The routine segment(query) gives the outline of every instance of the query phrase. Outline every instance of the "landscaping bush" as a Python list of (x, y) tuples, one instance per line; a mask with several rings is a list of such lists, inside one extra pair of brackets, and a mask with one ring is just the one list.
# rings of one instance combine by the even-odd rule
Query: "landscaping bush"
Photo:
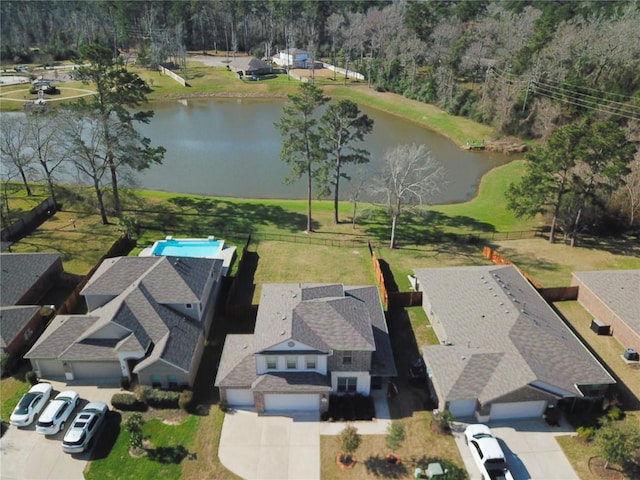
[(592, 441), (595, 435), (595, 428), (593, 427), (589, 427), (581, 426), (576, 429), (576, 432), (578, 436), (578, 437), (587, 442), (588, 442)]
[(128, 377), (124, 376), (120, 378), (120, 384), (121, 388), (125, 390), (129, 390), (130, 386), (130, 380)]
[(112, 406), (117, 409), (125, 411), (142, 411), (146, 410), (146, 405), (143, 403), (138, 401), (135, 395), (130, 393), (117, 393), (112, 396), (111, 401)]
[(180, 392), (159, 390), (160, 389), (149, 389), (146, 393), (146, 403), (150, 406), (156, 408), (170, 409), (173, 408), (179, 408)]
[(137, 385), (134, 391), (134, 394), (138, 402), (146, 403), (147, 395), (150, 390), (151, 390), (148, 386), (142, 385)]
[(178, 404), (180, 408), (186, 412), (192, 411), (193, 403), (193, 392), (190, 390), (183, 390), (179, 396)]
[(38, 383), (38, 378), (36, 372), (35, 372), (31, 370), (25, 373), (25, 379), (30, 385), (34, 385)]

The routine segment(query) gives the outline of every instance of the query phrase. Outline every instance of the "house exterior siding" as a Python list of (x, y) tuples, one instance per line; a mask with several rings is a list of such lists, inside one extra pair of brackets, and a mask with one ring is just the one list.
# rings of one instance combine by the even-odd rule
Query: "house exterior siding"
[(351, 364), (345, 365), (344, 360), (345, 352), (341, 351), (334, 351), (333, 355), (329, 355), (327, 362), (327, 369), (332, 372), (337, 371), (353, 371), (368, 372), (371, 367), (371, 352), (367, 351), (352, 351), (352, 357)]
[(578, 302), (596, 318), (605, 324), (610, 326), (610, 333), (626, 348), (632, 348), (640, 352), (640, 332), (635, 331), (606, 304), (606, 300), (601, 298), (588, 288), (580, 279), (573, 275), (572, 278), (572, 286), (578, 286)]

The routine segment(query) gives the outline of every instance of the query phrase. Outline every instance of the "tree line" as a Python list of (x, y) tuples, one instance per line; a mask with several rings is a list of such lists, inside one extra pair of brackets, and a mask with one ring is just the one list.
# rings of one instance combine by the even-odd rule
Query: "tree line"
[(387, 1), (231, 0), (155, 1), (51, 1), (28, 2), (7, 0), (0, 4), (1, 61), (25, 63), (39, 55), (52, 60), (76, 58), (82, 45), (96, 42), (118, 51), (136, 50), (152, 65), (175, 59), (177, 64), (184, 60), (186, 51), (219, 52), (244, 52), (259, 57), (269, 57), (284, 49), (293, 47), (308, 50), (312, 59), (321, 59), (362, 73), (373, 88), (440, 105), (449, 112), (496, 126), (503, 134), (546, 139), (556, 127), (581, 119), (585, 114), (612, 115), (626, 123), (638, 123), (640, 112), (637, 97), (640, 87), (640, 44), (636, 30), (640, 20), (640, 5), (633, 1), (559, 1), (553, 2), (468, 0), (428, 1), (406, 0)]

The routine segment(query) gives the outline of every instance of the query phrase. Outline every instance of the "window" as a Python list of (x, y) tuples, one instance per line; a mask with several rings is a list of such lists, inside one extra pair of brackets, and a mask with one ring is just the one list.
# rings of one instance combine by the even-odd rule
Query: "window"
[(277, 367), (277, 357), (273, 356), (267, 356), (266, 359), (267, 369), (276, 369)]
[(178, 385), (178, 380), (177, 376), (173, 375), (169, 375), (167, 376), (168, 384), (169, 388), (172, 388), (177, 389)]
[(337, 391), (343, 393), (355, 393), (357, 390), (357, 377), (339, 377), (337, 380)]
[(287, 356), (287, 369), (296, 369), (297, 367), (297, 357), (295, 356)]
[(193, 308), (191, 303), (188, 303), (185, 305), (187, 309), (191, 309)]
[(151, 375), (150, 380), (153, 388), (160, 388), (161, 386), (161, 379), (160, 375)]
[(352, 363), (353, 356), (353, 352), (351, 351), (345, 351), (342, 353), (342, 357), (343, 365), (351, 365)]
[(306, 368), (309, 369), (316, 369), (317, 362), (317, 358), (314, 354), (313, 356), (307, 356), (306, 359)]

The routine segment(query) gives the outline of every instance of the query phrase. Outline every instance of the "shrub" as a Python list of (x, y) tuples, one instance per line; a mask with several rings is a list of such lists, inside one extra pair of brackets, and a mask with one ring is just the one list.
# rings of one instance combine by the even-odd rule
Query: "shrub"
[(622, 411), (620, 407), (616, 406), (611, 406), (613, 407), (610, 407), (606, 414), (607, 418), (611, 420), (620, 420), (622, 416)]
[(131, 383), (129, 378), (125, 376), (124, 376), (120, 378), (120, 384), (121, 388), (125, 390), (129, 390)]
[(587, 427), (581, 426), (576, 429), (576, 431), (577, 435), (582, 439), (587, 442), (588, 442), (592, 441), (595, 435), (595, 428), (593, 427)]
[(126, 423), (126, 427), (130, 434), (130, 446), (134, 449), (141, 449), (143, 444), (142, 427), (144, 424), (144, 420), (139, 413), (131, 414)]
[(442, 431), (450, 431), (450, 424), (455, 420), (455, 416), (448, 410), (444, 410), (439, 412), (434, 415), (434, 419), (437, 424)]
[(361, 440), (360, 436), (357, 432), (357, 428), (351, 425), (347, 425), (342, 431), (340, 435), (340, 440), (342, 449), (346, 454), (351, 455), (357, 450), (360, 444)]
[(146, 409), (146, 405), (143, 403), (138, 401), (135, 395), (128, 393), (117, 393), (112, 396), (111, 401), (112, 406), (117, 409), (125, 411), (140, 411)]
[(156, 408), (179, 408), (179, 404), (180, 392), (159, 390), (160, 389), (148, 389), (146, 393), (146, 403), (150, 406)]
[(398, 422), (392, 422), (389, 426), (387, 431), (386, 440), (386, 444), (389, 449), (394, 453), (400, 446), (405, 438), (405, 432), (404, 425)]
[(146, 403), (147, 395), (150, 390), (151, 389), (147, 386), (143, 385), (137, 385), (134, 391), (134, 394), (138, 402)]
[(38, 383), (38, 379), (37, 375), (35, 371), (29, 370), (31, 371), (26, 372), (25, 376), (25, 380), (31, 385), (34, 385)]
[(179, 394), (178, 404), (181, 409), (188, 412), (192, 409), (193, 405), (193, 392), (190, 390), (184, 390)]

